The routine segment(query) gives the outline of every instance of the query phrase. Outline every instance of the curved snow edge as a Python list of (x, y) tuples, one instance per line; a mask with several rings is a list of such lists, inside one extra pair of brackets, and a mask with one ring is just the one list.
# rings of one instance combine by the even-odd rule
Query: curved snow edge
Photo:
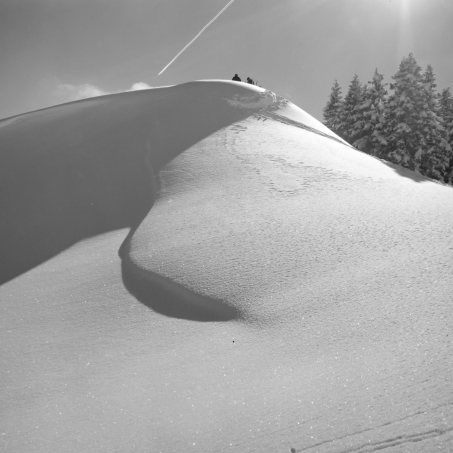
[(289, 101), (283, 97), (277, 95), (268, 89), (263, 91), (249, 95), (241, 96), (237, 94), (233, 96), (233, 99), (221, 98), (225, 100), (230, 106), (241, 109), (259, 110), (260, 114), (289, 125), (305, 129), (306, 130), (334, 140), (347, 146), (355, 148), (333, 133), (329, 134), (306, 124), (294, 120), (284, 115), (275, 113), (289, 104)]
[(335, 135), (331, 135), (312, 127), (300, 122), (291, 119), (285, 116), (270, 111), (264, 110), (266, 111), (260, 113), (259, 115), (270, 118), (281, 123), (297, 127), (333, 140), (339, 143), (349, 147), (355, 150), (360, 151), (339, 137)]
[(241, 318), (242, 314), (239, 310), (223, 301), (199, 294), (168, 278), (142, 268), (133, 261), (130, 254), (130, 242), (136, 230), (132, 230), (121, 246), (119, 252), (122, 262), (122, 276), (125, 287), (141, 302), (153, 310), (166, 316), (204, 322), (213, 322), (228, 321)]

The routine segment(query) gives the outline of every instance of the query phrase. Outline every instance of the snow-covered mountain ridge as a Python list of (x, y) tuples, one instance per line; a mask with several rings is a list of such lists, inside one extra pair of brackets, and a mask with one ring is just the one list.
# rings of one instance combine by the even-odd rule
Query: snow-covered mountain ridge
[(0, 413), (4, 421), (0, 435), (6, 451), (27, 452), (131, 451), (244, 452), (250, 451), (363, 452), (380, 451), (449, 452), (453, 445), (451, 273), (453, 263), (452, 189), (378, 160), (347, 146), (302, 110), (270, 92), (246, 84), (222, 81), (200, 81), (177, 86), (92, 98), (0, 121), (0, 171), (1, 323)]

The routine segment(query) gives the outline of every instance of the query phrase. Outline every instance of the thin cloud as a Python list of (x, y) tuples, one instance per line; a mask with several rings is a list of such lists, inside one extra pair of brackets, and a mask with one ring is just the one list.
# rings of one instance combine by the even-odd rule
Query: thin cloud
[(148, 89), (153, 88), (147, 84), (143, 82), (136, 82), (138, 83), (134, 83), (129, 90), (125, 90), (128, 91), (134, 91)]
[(111, 94), (94, 85), (86, 84), (79, 85), (65, 84), (59, 84), (56, 90), (56, 95), (59, 97), (65, 98), (67, 102), (83, 99)]
[(78, 100), (118, 93), (123, 92), (129, 92), (153, 88), (144, 82), (138, 82), (133, 84), (130, 88), (123, 91), (116, 91), (110, 92), (91, 84), (79, 84), (81, 85), (65, 84), (59, 83), (54, 91), (53, 96), (58, 103), (72, 102)]

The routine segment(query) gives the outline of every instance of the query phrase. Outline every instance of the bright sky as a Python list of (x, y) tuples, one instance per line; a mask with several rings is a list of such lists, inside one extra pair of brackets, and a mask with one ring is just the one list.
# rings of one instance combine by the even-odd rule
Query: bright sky
[(244, 81), (248, 75), (263, 86), (290, 100), (320, 120), (333, 82), (336, 77), (345, 92), (354, 74), (358, 74), (362, 82), (370, 80), (376, 66), (389, 83), (402, 58), (412, 51), (421, 67), (431, 63), (437, 76), (439, 89), (453, 85), (453, 0), (236, 0), (158, 77), (159, 72), (224, 8), (227, 0), (0, 0), (0, 118), (6, 117), (68, 101), (84, 95), (123, 91), (140, 82), (153, 86), (171, 85), (199, 79), (230, 79), (237, 72)]

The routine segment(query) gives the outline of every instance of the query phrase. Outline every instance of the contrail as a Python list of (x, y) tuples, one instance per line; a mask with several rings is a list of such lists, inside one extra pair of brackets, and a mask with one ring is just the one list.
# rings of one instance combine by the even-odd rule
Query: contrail
[(206, 25), (201, 30), (182, 50), (166, 65), (158, 75), (161, 75), (178, 57), (196, 40), (205, 30), (210, 25), (231, 5), (234, 1), (235, 0), (230, 0), (228, 4)]

